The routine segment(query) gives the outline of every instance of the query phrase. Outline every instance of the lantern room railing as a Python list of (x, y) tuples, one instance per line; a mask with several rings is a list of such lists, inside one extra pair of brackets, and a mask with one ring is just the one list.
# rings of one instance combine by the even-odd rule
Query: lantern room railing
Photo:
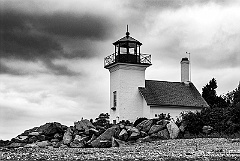
[(110, 66), (111, 64), (118, 63), (118, 62), (120, 63), (124, 63), (141, 64), (146, 64), (151, 65), (151, 55), (149, 54), (137, 54), (139, 55), (131, 54), (122, 54), (114, 53), (104, 58), (104, 67)]

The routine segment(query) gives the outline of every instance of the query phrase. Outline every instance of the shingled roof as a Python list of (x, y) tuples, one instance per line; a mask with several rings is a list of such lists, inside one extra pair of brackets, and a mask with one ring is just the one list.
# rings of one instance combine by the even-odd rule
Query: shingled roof
[(148, 105), (157, 106), (161, 105), (170, 106), (181, 106), (198, 107), (200, 108), (205, 107), (209, 107), (208, 105), (199, 92), (193, 84), (193, 83), (186, 84), (182, 82), (172, 82), (162, 81), (146, 80), (145, 83), (145, 87), (139, 87), (139, 90), (142, 95), (146, 101)]

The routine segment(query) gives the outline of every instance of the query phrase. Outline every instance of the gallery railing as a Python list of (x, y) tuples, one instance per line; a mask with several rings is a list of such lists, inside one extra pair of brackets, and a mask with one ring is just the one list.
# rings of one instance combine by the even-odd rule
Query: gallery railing
[(114, 53), (104, 58), (104, 67), (106, 67), (114, 63), (120, 62), (121, 63), (125, 63), (142, 64), (147, 64), (151, 65), (151, 55), (149, 54), (142, 54), (138, 55), (132, 54), (120, 54)]

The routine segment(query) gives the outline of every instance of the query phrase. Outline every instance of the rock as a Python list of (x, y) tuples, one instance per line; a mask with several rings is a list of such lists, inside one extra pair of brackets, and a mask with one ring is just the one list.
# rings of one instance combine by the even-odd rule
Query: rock
[(117, 139), (113, 137), (112, 138), (112, 147), (124, 147), (128, 146), (128, 143), (124, 141)]
[(143, 138), (140, 138), (136, 141), (141, 142), (148, 142), (152, 141), (152, 138), (149, 136), (147, 136)]
[(58, 140), (62, 139), (63, 136), (58, 133), (57, 132), (54, 136), (55, 139), (60, 139)]
[(37, 141), (38, 139), (38, 137), (36, 136), (32, 136), (28, 138), (28, 143), (33, 143)]
[(147, 120), (144, 120), (135, 127), (140, 131), (143, 131), (147, 133), (150, 129), (153, 123), (153, 120), (151, 119)]
[(64, 132), (63, 140), (63, 144), (67, 145), (71, 143), (70, 142), (72, 141), (72, 132), (73, 132), (71, 128), (69, 127), (65, 133)]
[(5, 147), (10, 148), (16, 148), (23, 147), (27, 144), (23, 143), (12, 143), (9, 145)]
[(99, 136), (100, 135), (106, 131), (106, 129), (104, 127), (100, 126), (96, 126), (96, 128), (99, 132)]
[(38, 145), (35, 143), (31, 143), (33, 144), (27, 144), (23, 147), (26, 148), (38, 148)]
[(166, 127), (163, 125), (153, 125), (150, 129), (148, 133), (150, 135), (154, 133), (158, 133), (157, 132), (162, 130)]
[(126, 130), (131, 133), (134, 132), (139, 133), (139, 131), (136, 127), (130, 126), (125, 126)]
[(119, 137), (117, 137), (121, 140), (126, 141), (128, 138), (128, 133), (126, 129), (122, 129), (120, 133), (119, 132)]
[(140, 131), (135, 127), (129, 126), (125, 126), (125, 129), (126, 127), (128, 134), (129, 132), (129, 136), (128, 140), (134, 140), (138, 139), (141, 135)]
[(40, 135), (40, 133), (36, 131), (30, 133), (27, 135), (32, 136), (36, 136)]
[(95, 130), (95, 127), (89, 120), (85, 119), (77, 122), (74, 122), (74, 125), (77, 130), (82, 131), (86, 131), (90, 129), (90, 128), (94, 128)]
[(172, 139), (178, 138), (177, 137), (179, 132), (180, 131), (177, 125), (171, 120), (170, 123), (167, 124), (167, 128), (169, 132), (171, 140)]
[(145, 132), (143, 131), (140, 131), (140, 135), (141, 137), (145, 137), (149, 135)]
[(49, 141), (40, 141), (42, 142), (37, 142), (36, 145), (41, 148), (43, 148), (51, 144), (50, 143)]
[(163, 125), (165, 127), (169, 122), (169, 120), (162, 119), (162, 120), (156, 122), (157, 125)]
[(18, 143), (27, 143), (28, 141), (28, 136), (24, 136), (20, 135), (10, 140), (13, 142)]
[(88, 137), (84, 137), (77, 135), (76, 135), (73, 141), (70, 143), (70, 147), (77, 148), (81, 148), (85, 147), (86, 144), (88, 140)]
[(91, 142), (97, 138), (97, 136), (93, 134), (90, 140), (87, 141), (87, 144), (91, 144)]
[(70, 147), (75, 148), (84, 148), (85, 146), (86, 145), (82, 142), (71, 142), (70, 145)]
[(209, 126), (203, 126), (202, 131), (206, 134), (208, 134), (212, 131), (213, 127)]
[(166, 129), (162, 130), (157, 133), (158, 138), (163, 139), (169, 139), (170, 137), (169, 131)]
[(120, 130), (119, 126), (115, 125), (117, 126), (114, 126), (108, 129), (102, 134), (94, 140), (91, 143), (92, 146), (96, 148), (106, 147), (106, 146), (110, 144), (107, 143), (105, 144), (106, 141), (110, 141), (111, 142), (112, 137), (115, 137), (119, 135), (120, 131)]
[(57, 133), (63, 133), (66, 128), (66, 126), (64, 125), (59, 124), (61, 123), (54, 122), (52, 123), (47, 123), (41, 126), (37, 129), (37, 131), (44, 134), (45, 135), (49, 135), (47, 136), (53, 135)]
[(58, 148), (62, 146), (63, 142), (52, 142), (52, 146), (55, 148)]
[(140, 132), (136, 133), (138, 132), (132, 132), (128, 139), (129, 140), (138, 140), (136, 139), (140, 138)]
[(51, 139), (51, 142), (59, 142), (59, 139)]
[(37, 138), (37, 140), (42, 141), (46, 140), (46, 139), (45, 135), (38, 135)]
[(101, 135), (99, 134), (101, 133), (97, 130), (93, 128), (91, 128), (87, 130), (86, 129), (85, 134), (92, 136), (94, 134), (97, 136)]

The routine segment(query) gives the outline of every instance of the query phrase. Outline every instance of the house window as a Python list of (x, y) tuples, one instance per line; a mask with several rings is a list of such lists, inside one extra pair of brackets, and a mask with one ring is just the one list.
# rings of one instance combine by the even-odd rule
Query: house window
[(113, 124), (115, 125), (116, 124), (116, 120), (113, 120)]
[(155, 114), (155, 117), (158, 117), (158, 114)]
[(114, 91), (113, 94), (113, 107), (116, 107), (117, 105), (117, 91)]

